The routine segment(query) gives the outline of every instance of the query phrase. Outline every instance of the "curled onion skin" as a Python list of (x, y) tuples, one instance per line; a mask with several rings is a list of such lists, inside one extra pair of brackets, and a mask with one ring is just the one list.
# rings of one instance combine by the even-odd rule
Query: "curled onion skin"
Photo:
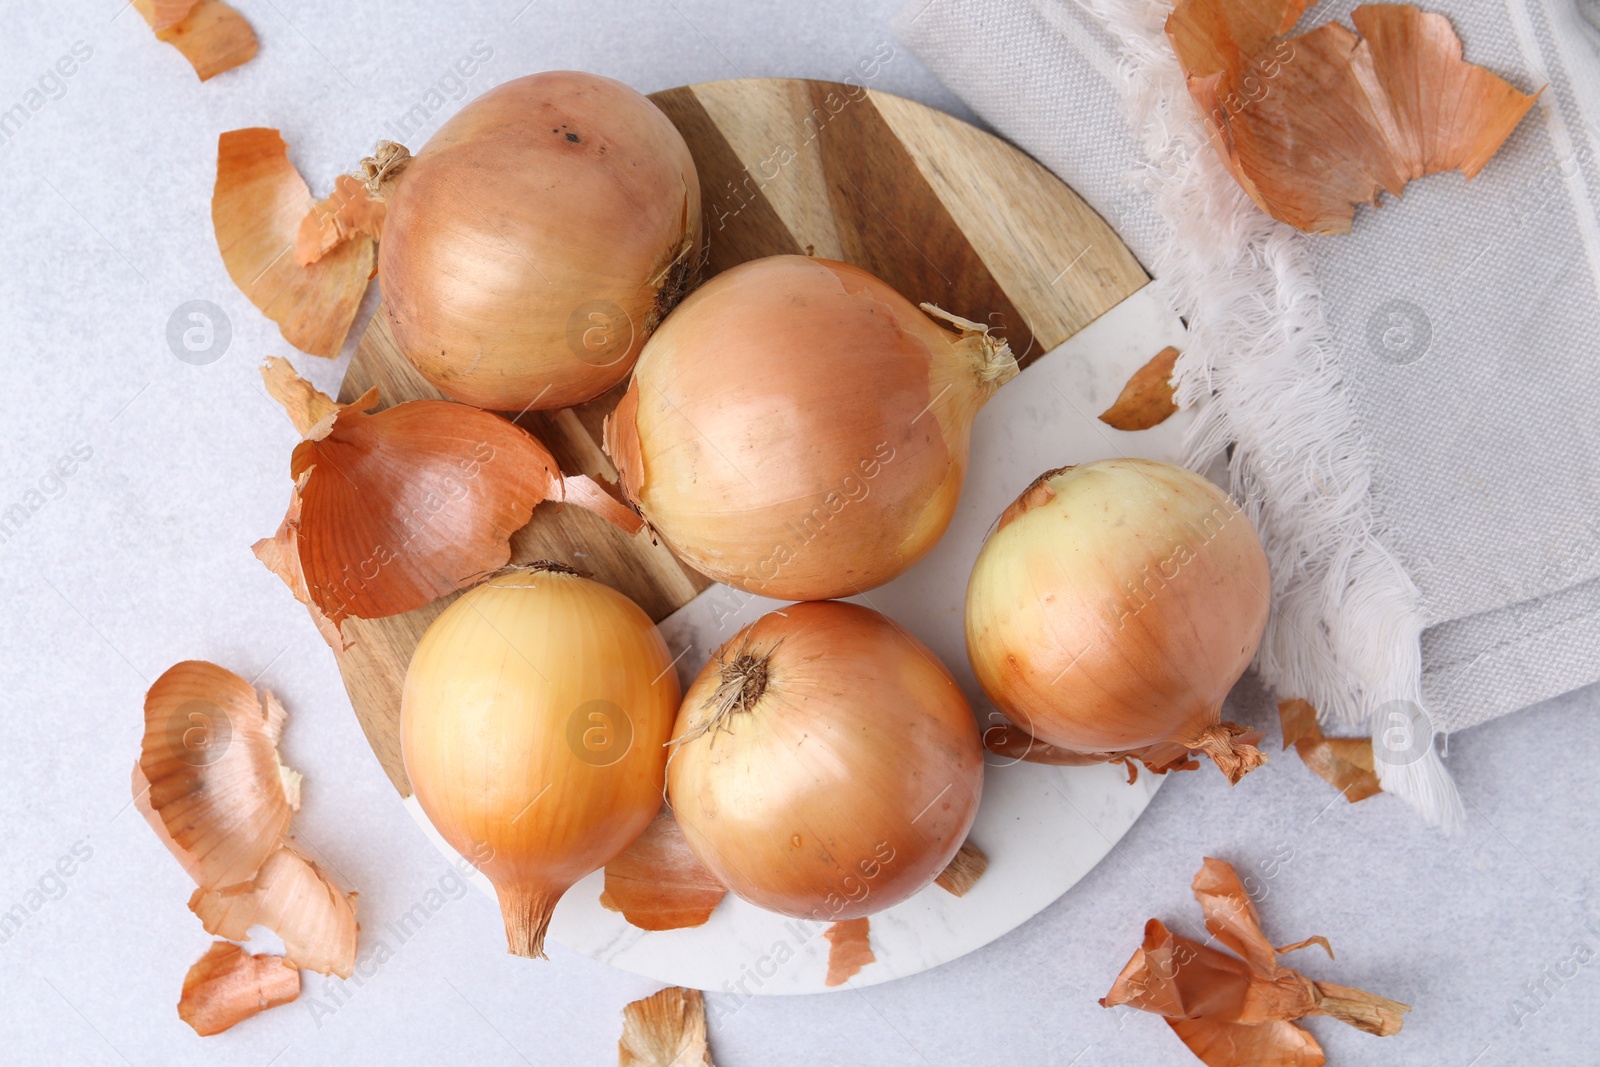
[(502, 84), (463, 107), (423, 146), (390, 193), (378, 263), (385, 305), (398, 346), (427, 380), (454, 398), (497, 411), (568, 407), (597, 396), (626, 377), (646, 337), (677, 298), (700, 245), (701, 194), (694, 162), (678, 130), (649, 99), (616, 80), (582, 72), (558, 71), (531, 75)]
[(542, 958), (545, 929), (558, 898), (576, 881), (610, 861), (644, 830), (660, 807), (668, 739), (677, 713), (679, 688), (666, 645), (646, 614), (625, 595), (574, 573), (534, 567), (500, 574), (466, 592), (429, 626), (411, 659), (402, 694), (401, 741), (406, 769), (418, 801), (439, 833), (497, 886), (511, 953)]
[(983, 782), (982, 747), (970, 707), (952, 677), (929, 649), (879, 613), (856, 605), (830, 601), (798, 604), (769, 613), (728, 641), (690, 687), (676, 724), (668, 775), (669, 798), (685, 837), (702, 864), (738, 897), (778, 913), (829, 922), (857, 918), (891, 907), (933, 882), (959, 850), (975, 817)]
[(719, 581), (774, 598), (816, 600), (862, 592), (899, 575), (931, 549), (951, 520), (966, 469), (972, 420), (983, 404), (1017, 369), (1008, 349), (973, 323), (957, 320), (962, 332), (944, 328), (881, 280), (848, 264), (801, 256), (777, 256), (743, 263), (706, 282), (681, 305), (646, 344), (628, 391), (606, 424), (606, 444), (625, 493), (680, 558)]
[(981, 551), (969, 580), (965, 610), (966, 643), (975, 675), (989, 698), (1018, 725), (1046, 744), (1111, 760), (1137, 750), (1158, 770), (1186, 757), (1188, 751), (1205, 751), (1233, 781), (1263, 759), (1232, 724), (1218, 724), (1223, 699), (1253, 658), (1268, 616), (1270, 581), (1265, 553), (1248, 519), (1223, 492), (1193, 471), (1142, 459), (1112, 459), (1056, 470), (1040, 477), (1006, 511)]

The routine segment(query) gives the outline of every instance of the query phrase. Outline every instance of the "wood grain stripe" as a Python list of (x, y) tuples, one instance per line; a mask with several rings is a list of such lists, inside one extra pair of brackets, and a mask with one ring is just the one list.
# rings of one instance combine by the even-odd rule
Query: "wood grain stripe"
[(913, 302), (930, 302), (953, 314), (989, 324), (1004, 335), (1021, 362), (1036, 355), (1031, 328), (952, 217), (865, 91), (852, 100), (834, 83), (811, 82), (812, 113), (820, 127), (818, 142), (845, 259), (883, 278)]
[(1031, 157), (1019, 151), (992, 152), (993, 137), (965, 123), (904, 98), (872, 92), (873, 103), (1002, 288), (1022, 310), (1042, 350), (1051, 350), (1149, 282), (1146, 272), (1108, 224), (1072, 190)]
[(705, 277), (747, 260), (770, 255), (805, 252), (763, 194), (758, 178), (734, 150), (691, 87), (682, 87), (655, 93), (651, 97), (693, 147), (702, 190), (703, 223), (709, 251)]

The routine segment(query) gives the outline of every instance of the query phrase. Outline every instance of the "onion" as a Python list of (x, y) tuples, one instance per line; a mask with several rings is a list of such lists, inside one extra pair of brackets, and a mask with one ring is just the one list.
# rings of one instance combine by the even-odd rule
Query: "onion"
[(678, 706), (679, 688), (664, 641), (645, 613), (624, 595), (556, 564), (543, 563), (501, 574), (466, 592), (429, 626), (411, 659), (402, 695), (401, 736), (405, 765), (417, 799), (443, 838), (483, 871), (498, 890), (511, 953), (542, 958), (545, 932), (556, 902), (573, 883), (611, 860), (645, 829), (660, 807), (668, 738)]
[(588, 73), (560, 71), (527, 76), (502, 84), (465, 106), (430, 139), (387, 193), (388, 202), (379, 259), (383, 297), (397, 344), (427, 380), (454, 398), (496, 410), (567, 407), (590, 399), (624, 379), (645, 339), (682, 292), (697, 258), (702, 198), (694, 163), (678, 130), (652, 102), (623, 83)]
[(899, 903), (934, 880), (960, 848), (976, 814), (983, 778), (982, 748), (970, 707), (949, 673), (928, 648), (876, 611), (841, 602), (811, 602), (770, 612), (727, 642), (691, 685), (678, 717), (668, 769), (668, 793), (677, 819), (700, 862), (737, 896), (775, 912), (830, 922), (864, 916)]
[(1219, 721), (1223, 699), (1255, 654), (1269, 611), (1269, 573), (1264, 551), (1248, 519), (1224, 493), (1199, 475), (1171, 465), (1139, 459), (1113, 459), (1047, 472), (1005, 510), (979, 555), (967, 589), (965, 624), (968, 655), (983, 690), (1015, 723), (1049, 745), (1114, 761), (1135, 755), (1156, 771), (1190, 765), (1191, 751), (1205, 752), (1233, 782), (1264, 760), (1240, 726)]
[(949, 316), (959, 334), (937, 325), (883, 281), (851, 265), (801, 256), (781, 256), (748, 262), (719, 274), (689, 297), (645, 346), (628, 391), (606, 424), (606, 445), (627, 496), (682, 559), (719, 581), (774, 598), (813, 600), (861, 592), (901, 574), (931, 548), (951, 521), (967, 463), (970, 429), (977, 410), (1018, 368), (1008, 349), (975, 323)]

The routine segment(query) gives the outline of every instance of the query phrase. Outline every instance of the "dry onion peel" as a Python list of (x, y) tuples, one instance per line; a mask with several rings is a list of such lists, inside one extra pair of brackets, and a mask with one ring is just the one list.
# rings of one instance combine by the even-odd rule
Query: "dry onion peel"
[(178, 1007), (179, 1017), (203, 1037), (220, 1033), (264, 1010), (294, 1001), (300, 990), (300, 972), (281, 957), (266, 955), (252, 956), (238, 946), (225, 941), (216, 941), (186, 974)]
[(145, 702), (145, 730), (133, 784), (138, 798), (141, 780), (149, 785), (145, 801), (165, 830), (158, 834), (202, 890), (221, 889), (249, 883), (278, 844), (298, 803), (299, 775), (281, 764), (275, 747), (285, 722), (280, 704), (269, 698), (264, 701), (249, 683), (224, 668), (202, 661), (184, 661), (165, 671), (149, 689)]
[(1183, 0), (1165, 25), (1215, 150), (1254, 202), (1274, 217), (1311, 233), (1348, 233), (1357, 203), (1376, 203), (1380, 189), (1399, 196), (1408, 180), (1457, 168), (1470, 180), (1487, 163), (1535, 101), (1488, 71), (1463, 61), (1461, 43), (1445, 17), (1405, 5), (1381, 4), (1358, 6), (1351, 17), (1361, 38), (1333, 22), (1298, 37), (1284, 38), (1310, 0)]
[(248, 62), (258, 52), (258, 41), (250, 25), (239, 12), (221, 0), (132, 0), (132, 5), (152, 28), (158, 40), (173, 45), (191, 65), (202, 82), (218, 74)]
[(1111, 407), (1099, 416), (1101, 421), (1119, 430), (1132, 431), (1148, 429), (1160, 424), (1179, 410), (1174, 399), (1174, 389), (1171, 379), (1176, 360), (1180, 353), (1177, 348), (1168, 346), (1132, 375)]
[(375, 241), (380, 240), (386, 212), (386, 201), (372, 193), (366, 183), (351, 175), (346, 174), (336, 177), (334, 192), (316, 204), (301, 221), (297, 233), (295, 254), (297, 263), (302, 266), (317, 262), (330, 251), (361, 233)]
[(201, 0), (134, 0), (134, 6), (150, 25), (153, 30), (159, 31), (168, 29), (182, 22)]
[(703, 867), (687, 844), (682, 831), (669, 812), (662, 811), (633, 843), (606, 865), (601, 904), (609, 910), (621, 912), (630, 925), (647, 930), (669, 930), (703, 925), (728, 891)]
[(701, 991), (674, 986), (663, 989), (647, 998), (631, 1002), (623, 1009), (623, 1032), (619, 1042), (619, 1067), (713, 1067), (708, 1044), (704, 1003)]
[(1328, 945), (1324, 938), (1314, 938), (1275, 950), (1260, 929), (1258, 913), (1233, 868), (1224, 861), (1206, 858), (1192, 885), (1211, 933), (1243, 959), (1171, 932), (1158, 919), (1147, 922), (1144, 940), (1100, 1003), (1107, 1008), (1126, 1004), (1164, 1017), (1188, 1047), (1210, 1067), (1319, 1067), (1325, 1061), (1317, 1042), (1292, 1022), (1309, 1015), (1326, 1015), (1380, 1037), (1398, 1033), (1409, 1006), (1363, 991), (1310, 979), (1278, 963), (1277, 955), (1313, 944)]
[(338, 355), (359, 308), (375, 263), (374, 241), (359, 232), (330, 250), (314, 263), (302, 267), (295, 256), (301, 223), (316, 208), (308, 187), (287, 156), (287, 147), (276, 129), (250, 128), (221, 133), (218, 144), (217, 178), (212, 201), (212, 216), (217, 243), (230, 277), (251, 302), (278, 325), (285, 340), (304, 352), (331, 358)]
[(968, 582), (965, 620), (967, 649), (976, 677), (989, 697), (1016, 725), (988, 737), (1040, 762), (1070, 762), (1049, 750), (1033, 751), (1033, 739), (1102, 762), (1136, 759), (1155, 772), (1185, 768), (1194, 755), (1205, 754), (1234, 783), (1266, 758), (1255, 746), (1260, 734), (1220, 719), (1221, 704), (1257, 650), (1269, 610), (1269, 577), (1265, 553), (1247, 517), (1219, 489), (1191, 471), (1145, 459), (1114, 459), (1046, 472), (1007, 508), (981, 551)]
[(261, 374), (268, 394), (279, 403), (298, 432), (304, 437), (310, 436), (319, 423), (340, 409), (341, 405), (300, 377), (289, 361), (281, 357), (268, 356), (261, 367)]
[(497, 410), (565, 408), (598, 396), (625, 378), (645, 340), (685, 291), (700, 256), (701, 190), (693, 159), (678, 129), (649, 99), (618, 81), (584, 72), (550, 71), (505, 82), (464, 105), (415, 155), (389, 201), (380, 259), (386, 312), (397, 344), (425, 378), (450, 397)]
[[(592, 511), (630, 533), (639, 530), (642, 520), (585, 475), (563, 477), (550, 453), (536, 438), (497, 414), (446, 401), (412, 401), (373, 413), (379, 401), (375, 388), (350, 405), (339, 405), (291, 380), (292, 370), (270, 362), (262, 374), (305, 436), (291, 458), (292, 493), (288, 511), (276, 534), (255, 544), (255, 553), (309, 608), (324, 637), (338, 651), (345, 647), (338, 628), (346, 617), (379, 618), (412, 610), (465, 586), (509, 562), (511, 535), (527, 523), (535, 507), (544, 500), (566, 501)], [(327, 412), (307, 429), (304, 424), (320, 411)]]
[[(986, 750), (1003, 758), (1052, 766), (1089, 766), (1097, 764), (1121, 762), (1125, 765), (1130, 785), (1137, 781), (1140, 767), (1158, 775), (1199, 769), (1200, 763), (1195, 757), (1196, 750), (1181, 744), (1167, 742), (1130, 750), (1078, 752), (1042, 741), (1007, 721), (990, 727), (983, 736)], [(1264, 733), (1224, 720), (1218, 723), (1218, 735), (1226, 744), (1225, 757), (1246, 747), (1258, 748)]]
[(467, 591), (428, 626), (410, 662), (402, 693), (401, 740), (405, 767), (418, 802), (441, 836), (476, 865), (497, 888), (511, 953), (542, 958), (545, 932), (557, 901), (577, 880), (611, 862), (645, 829), (660, 808), (668, 739), (678, 707), (678, 682), (667, 647), (649, 617), (624, 595), (554, 563), (510, 569)]
[(669, 799), (690, 846), (712, 875), (739, 897), (779, 914), (828, 922), (861, 917), (895, 905), (929, 885), (953, 858), (970, 829), (982, 790), (983, 760), (977, 728), (964, 695), (932, 651), (876, 611), (852, 603), (806, 602), (770, 612), (728, 640), (687, 691), (678, 716), (668, 768)]
[(1314, 1037), (1293, 1022), (1278, 1020), (1258, 1024), (1228, 1023), (1205, 1018), (1193, 1019), (1168, 1017), (1165, 1021), (1197, 1058), (1210, 1067), (1321, 1067), (1327, 1060)]
[(1353, 804), (1383, 791), (1376, 774), (1371, 737), (1348, 738), (1326, 738), (1318, 725), (1315, 707), (1302, 699), (1279, 701), (1284, 749), (1292, 744), (1305, 765), (1320, 777), (1337, 788)]
[(388, 141), (380, 141), (374, 149), (374, 155), (362, 159), (359, 174), (344, 174), (336, 178), (333, 192), (315, 205), (300, 222), (296, 242), (296, 260), (302, 267), (316, 262), (333, 249), (361, 234), (379, 242), (387, 216), (388, 198), (411, 157), (404, 146)]
[(196, 889), (190, 900), (190, 908), (201, 920), (208, 933), (239, 942), (247, 938), (250, 926), (259, 924), (273, 930), (283, 941), (285, 959), (293, 966), (350, 979), (356, 958), (358, 928), (351, 895), (338, 891), (320, 869), (289, 845), (282, 845), (268, 858), (244, 892), (233, 886), (229, 891)]
[(825, 981), (827, 987), (835, 987), (847, 981), (877, 959), (870, 948), (869, 928), (870, 920), (864, 917), (836, 922), (825, 931), (823, 936), (829, 941), (828, 969)]
[(689, 296), (644, 346), (629, 389), (605, 423), (605, 448), (619, 472), (623, 492), (681, 559), (719, 581), (774, 598), (816, 600), (862, 592), (897, 576), (928, 552), (949, 525), (965, 474), (973, 417), (999, 386), (1018, 372), (1009, 348), (981, 325), (931, 308), (919, 309), (885, 282), (852, 265), (803, 256), (774, 256), (741, 264), (714, 277)]
[(962, 845), (955, 856), (935, 880), (936, 884), (956, 897), (962, 897), (971, 889), (987, 870), (989, 862), (988, 857), (969, 840)]

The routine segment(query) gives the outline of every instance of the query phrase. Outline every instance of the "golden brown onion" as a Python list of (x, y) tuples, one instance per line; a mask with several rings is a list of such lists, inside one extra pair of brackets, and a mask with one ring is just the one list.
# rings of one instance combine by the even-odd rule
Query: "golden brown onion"
[(1185, 762), (1191, 751), (1208, 753), (1233, 782), (1264, 759), (1237, 725), (1218, 722), (1223, 699), (1254, 656), (1269, 612), (1269, 577), (1266, 557), (1251, 523), (1224, 493), (1192, 471), (1143, 459), (1113, 459), (1048, 472), (1035, 481), (1004, 513), (979, 555), (967, 589), (965, 626), (969, 659), (985, 692), (1015, 723), (1049, 745), (1113, 761), (1134, 754), (1158, 771)]
[(385, 304), (398, 346), (429, 381), (452, 397), (495, 410), (567, 407), (590, 399), (624, 379), (646, 337), (680, 296), (697, 257), (702, 199), (694, 163), (678, 130), (650, 100), (618, 81), (582, 72), (554, 71), (523, 77), (497, 87), (465, 106), (430, 139), (389, 194), (379, 268)]
[(606, 445), (628, 497), (679, 556), (712, 578), (762, 595), (810, 601), (868, 590), (900, 574), (930, 550), (950, 522), (965, 473), (972, 418), (998, 387), (1018, 371), (1009, 349), (974, 323), (954, 319), (960, 333), (939, 326), (886, 283), (848, 264), (800, 256), (779, 256), (745, 263), (715, 277), (690, 296), (646, 345), (628, 391), (606, 424)]
[(972, 712), (958, 686), (930, 650), (879, 613), (856, 605), (830, 601), (798, 604), (768, 613), (726, 643), (689, 689), (678, 717), (668, 772), (669, 799), (690, 846), (709, 871), (739, 897), (775, 912), (827, 922), (858, 918), (893, 906), (928, 885), (944, 870), (964, 840), (975, 816), (983, 781), (982, 749)]
[(498, 890), (511, 953), (542, 958), (545, 932), (556, 902), (574, 882), (611, 861), (644, 830), (660, 807), (666, 750), (678, 704), (679, 687), (665, 643), (647, 615), (626, 596), (552, 563), (511, 570), (467, 591), (429, 626), (412, 657), (402, 693), (401, 741), (406, 770), (421, 807), (442, 836), (485, 874)]

